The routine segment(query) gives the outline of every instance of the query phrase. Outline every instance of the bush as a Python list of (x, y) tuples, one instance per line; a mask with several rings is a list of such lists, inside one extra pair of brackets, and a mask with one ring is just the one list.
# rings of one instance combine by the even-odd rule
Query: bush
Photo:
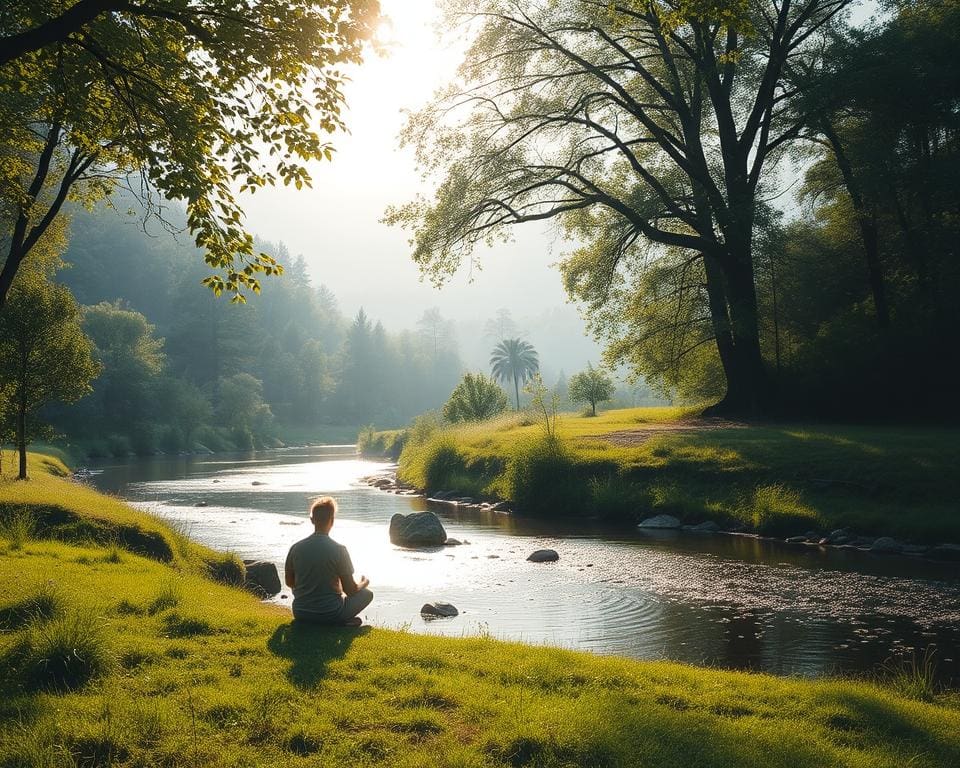
[[(212, 426), (204, 425), (196, 430), (194, 437), (194, 441), (206, 447), (210, 450), (216, 452), (220, 452), (232, 450), (234, 446), (230, 438), (229, 430)], [(192, 449), (193, 445), (188, 447)]]
[(182, 430), (176, 426), (169, 426), (162, 431), (159, 444), (161, 449), (166, 453), (171, 454), (178, 453), (188, 447), (185, 441)]
[(99, 617), (87, 613), (70, 613), (32, 626), (23, 649), (22, 667), (28, 685), (34, 689), (66, 692), (80, 688), (88, 682), (106, 673), (113, 664), (113, 656)]
[(218, 553), (217, 557), (207, 562), (207, 571), (213, 579), (221, 583), (233, 586), (242, 586), (245, 580), (246, 568), (241, 558), (234, 553)]
[(34, 595), (13, 605), (0, 609), (0, 630), (11, 630), (34, 623), (48, 621), (55, 617), (64, 613), (65, 602), (61, 594), (57, 591), (52, 582), (44, 582), (39, 587)]
[(170, 578), (163, 586), (161, 590), (148, 606), (148, 614), (154, 615), (179, 605), (182, 600), (183, 594), (183, 590), (180, 582)]
[(34, 537), (37, 527), (36, 517), (29, 509), (21, 507), (12, 510), (0, 523), (0, 535), (7, 539), (10, 549), (14, 551), (21, 550), (26, 543)]
[(453, 440), (445, 436), (438, 436), (423, 443), (415, 443), (409, 440), (403, 452), (401, 479), (427, 491), (435, 491), (446, 488), (453, 488), (452, 479), (468, 474), (466, 465)]
[(636, 485), (613, 474), (602, 478), (591, 478), (589, 483), (593, 512), (598, 516), (606, 520), (632, 522), (638, 518), (638, 511), (643, 505), (643, 495)]
[(764, 534), (780, 536), (797, 534), (820, 527), (820, 521), (816, 510), (804, 504), (799, 491), (779, 484), (757, 487), (752, 495), (747, 501), (749, 516), (755, 529)]
[(117, 458), (123, 458), (128, 456), (133, 452), (130, 440), (124, 435), (115, 434), (107, 436), (107, 448), (110, 456)]
[(590, 510), (592, 501), (589, 485), (578, 475), (575, 463), (560, 438), (545, 436), (524, 441), (518, 444), (508, 461), (505, 473), (505, 495), (513, 501), (522, 512), (534, 515), (565, 515)]
[(395, 461), (397, 460), (408, 439), (408, 430), (400, 430), (376, 431), (371, 424), (360, 429), (357, 439), (357, 448), (362, 455), (367, 456), (388, 458)]
[(239, 451), (252, 451), (255, 447), (254, 438), (253, 434), (249, 428), (245, 426), (240, 426), (230, 430), (230, 440), (234, 448)]
[(154, 455), (157, 451), (159, 440), (159, 431), (156, 425), (148, 423), (142, 423), (136, 425), (131, 433), (130, 440), (133, 451), (139, 456), (149, 456)]

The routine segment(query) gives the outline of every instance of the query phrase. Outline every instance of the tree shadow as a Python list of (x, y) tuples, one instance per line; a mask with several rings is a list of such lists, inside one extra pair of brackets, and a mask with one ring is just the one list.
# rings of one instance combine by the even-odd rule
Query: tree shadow
[(288, 679), (297, 687), (303, 689), (313, 688), (325, 675), (328, 664), (344, 657), (351, 644), (356, 638), (368, 634), (372, 628), (368, 626), (353, 628), (305, 624), (292, 621), (277, 628), (267, 642), (268, 649), (274, 654), (290, 660), (291, 664), (287, 672)]

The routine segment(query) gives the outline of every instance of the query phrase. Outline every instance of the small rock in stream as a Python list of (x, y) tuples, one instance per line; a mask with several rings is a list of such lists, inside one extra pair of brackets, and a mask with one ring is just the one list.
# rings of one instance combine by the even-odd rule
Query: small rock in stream
[(440, 601), (434, 601), (429, 603), (425, 603), (420, 610), (420, 615), (426, 619), (447, 618), (459, 615), (459, 611), (453, 604)]
[(541, 549), (533, 552), (527, 557), (527, 561), (536, 563), (549, 562), (555, 562), (559, 560), (559, 555), (555, 550), (549, 549)]

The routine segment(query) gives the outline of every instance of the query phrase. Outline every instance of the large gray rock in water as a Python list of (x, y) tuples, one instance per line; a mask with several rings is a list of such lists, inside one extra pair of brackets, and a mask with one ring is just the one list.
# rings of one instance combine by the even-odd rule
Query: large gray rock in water
[(282, 589), (279, 575), (275, 564), (271, 562), (255, 560), (245, 560), (244, 564), (246, 569), (244, 586), (255, 593), (262, 596), (272, 596), (280, 593)]
[(681, 521), (675, 517), (664, 514), (660, 514), (642, 521), (638, 526), (639, 528), (656, 529), (679, 529), (681, 526)]
[(527, 560), (534, 563), (551, 562), (555, 562), (559, 560), (559, 555), (555, 550), (549, 549), (541, 549), (533, 552), (528, 556)]
[(459, 615), (458, 609), (452, 604), (440, 601), (434, 601), (423, 605), (420, 612), (423, 617), (428, 619), (452, 617)]
[(389, 528), (389, 537), (391, 542), (399, 546), (410, 547), (420, 547), (443, 546), (447, 539), (447, 534), (439, 518), (432, 512), (426, 511), (405, 515), (398, 513), (392, 516)]

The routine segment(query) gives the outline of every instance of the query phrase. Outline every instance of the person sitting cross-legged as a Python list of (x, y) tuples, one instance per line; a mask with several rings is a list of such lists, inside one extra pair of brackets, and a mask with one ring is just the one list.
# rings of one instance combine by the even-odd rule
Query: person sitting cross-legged
[(358, 614), (371, 603), (374, 594), (368, 588), (369, 580), (362, 575), (358, 581), (354, 580), (352, 563), (347, 549), (329, 536), (338, 506), (332, 497), (320, 497), (310, 507), (310, 517), (315, 529), (313, 534), (297, 542), (290, 548), (285, 565), (285, 582), (293, 591), (293, 615), (298, 622), (351, 626), (359, 626), (363, 623)]

